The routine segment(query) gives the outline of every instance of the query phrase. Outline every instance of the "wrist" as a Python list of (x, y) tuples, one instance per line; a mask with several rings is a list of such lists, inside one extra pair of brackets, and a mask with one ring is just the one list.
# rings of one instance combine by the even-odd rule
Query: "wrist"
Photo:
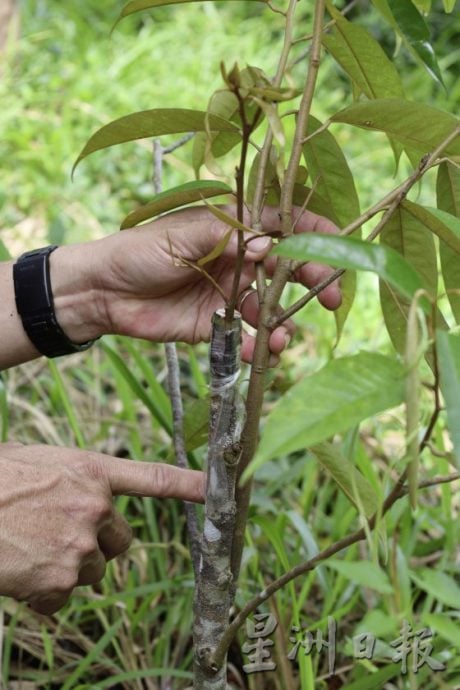
[(98, 285), (97, 257), (96, 242), (91, 243), (58, 247), (50, 256), (50, 275), (56, 318), (65, 335), (74, 343), (79, 344), (98, 338), (105, 333), (102, 292)]

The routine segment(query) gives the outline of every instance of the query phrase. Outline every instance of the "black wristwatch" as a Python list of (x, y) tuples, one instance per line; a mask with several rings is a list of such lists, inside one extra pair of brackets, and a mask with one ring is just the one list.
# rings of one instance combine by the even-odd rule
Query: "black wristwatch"
[(16, 262), (13, 267), (13, 276), (17, 311), (21, 319), (25, 331), (35, 348), (42, 354), (50, 358), (86, 350), (93, 344), (94, 340), (79, 344), (73, 342), (65, 335), (56, 318), (50, 275), (49, 256), (57, 248), (57, 244), (40, 249), (25, 253)]

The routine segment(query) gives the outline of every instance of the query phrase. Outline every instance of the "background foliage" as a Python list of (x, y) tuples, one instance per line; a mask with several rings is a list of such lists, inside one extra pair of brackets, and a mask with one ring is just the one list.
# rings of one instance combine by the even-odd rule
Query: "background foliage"
[[(121, 4), (115, 0), (82, 0), (78, 3), (62, 3), (57, 0), (25, 0), (21, 5), (21, 36), (10, 44), (0, 83), (1, 239), (11, 255), (50, 242), (78, 242), (114, 232), (128, 211), (151, 196), (152, 154), (150, 143), (143, 141), (90, 158), (70, 182), (70, 168), (89, 133), (113, 119), (135, 110), (168, 106), (204, 109), (210, 93), (220, 85), (219, 61), (258, 64), (272, 74), (281, 38), (279, 18), (257, 3), (205, 3), (190, 7), (165, 8), (129, 18), (108, 36)], [(460, 686), (459, 651), (459, 484), (423, 492), (415, 514), (404, 500), (396, 504), (388, 517), (387, 559), (381, 559), (378, 575), (362, 570), (355, 562), (377, 556), (376, 540), (351, 548), (345, 556), (349, 569), (325, 565), (276, 595), (268, 607), (279, 621), (273, 654), (279, 673), (250, 676), (242, 674), (244, 630), (230, 652), (235, 687), (263, 688), (448, 688)], [(191, 627), (192, 579), (179, 504), (121, 497), (117, 502), (136, 530), (136, 541), (128, 554), (111, 565), (100, 588), (83, 588), (60, 615), (48, 620), (11, 601), (3, 601), (2, 677), (5, 687), (18, 688), (17, 680), (29, 680), (34, 688), (74, 690), (78, 688), (185, 688), (191, 665)], [(90, 353), (53, 364), (41, 361), (5, 373), (0, 389), (2, 438), (88, 447), (106, 452), (148, 460), (171, 460), (169, 404), (164, 392), (165, 368), (161, 347), (109, 337)], [(356, 511), (321, 464), (301, 451), (265, 464), (257, 476), (239, 604), (275, 576), (346, 534), (357, 521)], [(408, 96), (455, 113), (460, 100), (458, 72), (460, 21), (457, 14), (447, 15), (434, 3), (433, 37), (447, 89), (443, 89), (400, 48), (396, 60)], [(398, 407), (346, 434), (344, 448), (377, 493), (395, 478), (405, 441), (403, 419)], [(266, 411), (302, 374), (314, 372), (331, 356), (335, 338), (334, 318), (313, 303), (296, 318), (300, 330), (277, 371), (272, 372)], [(384, 137), (334, 124), (334, 131), (353, 170), (363, 208), (394, 186), (394, 163)], [(383, 328), (375, 279), (361, 276), (358, 296), (335, 355), (353, 354), (361, 349), (391, 353), (392, 347)], [(403, 617), (417, 628), (430, 624), (436, 633), (433, 655), (447, 665), (447, 671), (435, 675), (426, 666), (408, 680), (392, 662), (389, 642), (397, 637)], [(326, 654), (298, 655), (298, 664), (287, 661), (291, 625), (325, 632), (328, 614), (338, 622), (337, 675), (328, 678)], [(348, 79), (330, 60), (323, 61), (314, 113), (320, 120), (348, 101)], [(186, 395), (194, 414), (206, 391), (206, 347), (180, 350)], [(166, 157), (165, 188), (194, 178), (187, 147)], [(373, 12), (362, 13), (359, 2), (348, 17), (358, 17), (390, 55), (398, 48), (392, 33)], [(362, 631), (373, 632), (381, 639), (373, 661), (352, 659), (351, 637)], [(425, 457), (425, 476), (449, 472), (445, 458)], [(417, 192), (421, 202), (434, 205), (434, 172)], [(441, 428), (433, 442), (440, 451), (445, 448), (446, 436)], [(396, 176), (403, 179), (409, 167), (403, 162)], [(193, 453), (197, 466), (204, 458), (199, 447)]]

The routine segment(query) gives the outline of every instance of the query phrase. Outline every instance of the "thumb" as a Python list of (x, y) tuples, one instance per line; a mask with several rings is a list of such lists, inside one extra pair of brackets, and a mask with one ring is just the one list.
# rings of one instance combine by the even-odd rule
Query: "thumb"
[(249, 235), (249, 233), (245, 233), (245, 238), (247, 250), (246, 256), (246, 260), (259, 261), (263, 260), (268, 253), (272, 246), (272, 241), (269, 236), (253, 235)]
[(103, 456), (104, 473), (107, 478), (113, 495), (135, 495), (149, 497), (177, 498), (187, 501), (204, 503), (205, 481), (206, 475), (200, 471), (182, 469), (169, 464), (150, 462), (141, 462)]

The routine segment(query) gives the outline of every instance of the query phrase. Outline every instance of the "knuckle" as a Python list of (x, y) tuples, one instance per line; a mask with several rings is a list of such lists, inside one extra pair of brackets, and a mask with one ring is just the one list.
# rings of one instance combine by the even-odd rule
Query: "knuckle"
[(85, 536), (80, 536), (74, 543), (74, 547), (76, 551), (78, 558), (80, 559), (88, 557), (94, 555), (98, 550), (96, 540)]
[(89, 506), (89, 510), (91, 517), (97, 521), (101, 521), (109, 519), (112, 513), (112, 503), (108, 498), (100, 496), (95, 496), (91, 501)]
[(176, 482), (174, 476), (173, 468), (170, 466), (162, 463), (152, 464), (153, 472), (153, 482), (156, 488), (157, 494), (160, 496), (166, 496), (170, 495), (174, 488)]
[(69, 595), (77, 585), (78, 579), (78, 574), (76, 570), (72, 569), (67, 569), (63, 570), (61, 569), (55, 573), (53, 578), (49, 581), (53, 583), (50, 587), (51, 592), (60, 596), (63, 595)]

